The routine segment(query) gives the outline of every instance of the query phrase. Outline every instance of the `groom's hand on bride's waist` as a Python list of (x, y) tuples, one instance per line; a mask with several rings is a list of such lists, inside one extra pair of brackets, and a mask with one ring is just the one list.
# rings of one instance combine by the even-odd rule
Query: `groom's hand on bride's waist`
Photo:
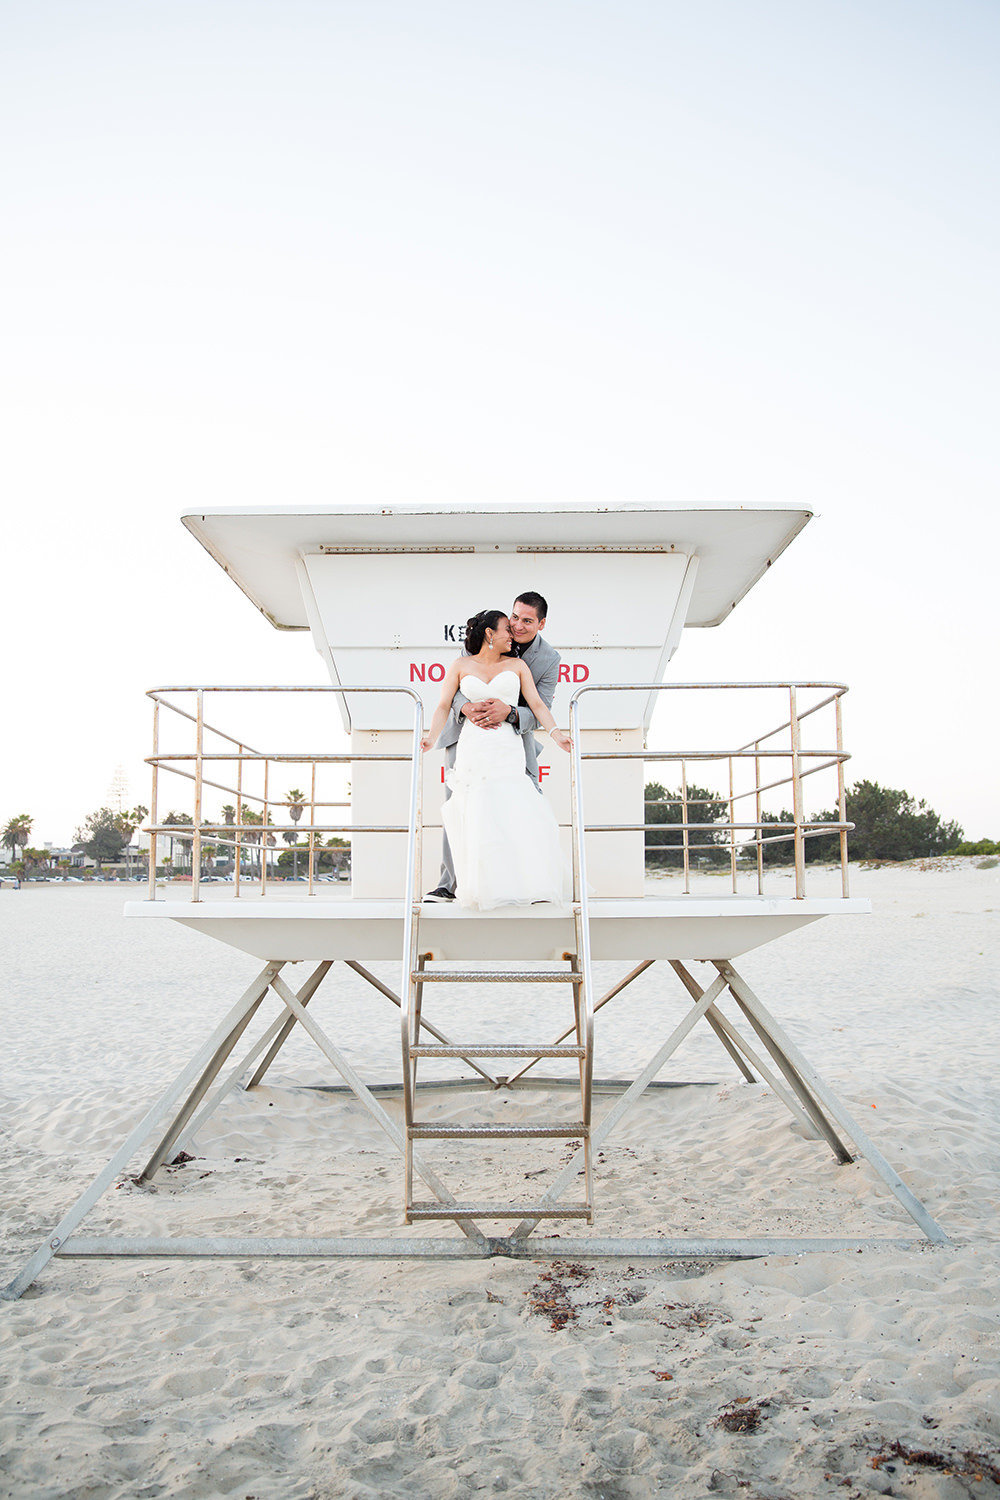
[(475, 702), (469, 701), (462, 706), (461, 713), (480, 728), (493, 728), (504, 722), (510, 711), (509, 705), (497, 698), (489, 698)]

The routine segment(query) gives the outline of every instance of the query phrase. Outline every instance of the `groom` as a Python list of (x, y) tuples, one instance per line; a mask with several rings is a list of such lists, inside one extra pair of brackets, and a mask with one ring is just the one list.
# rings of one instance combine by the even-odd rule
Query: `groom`
[[(537, 744), (533, 732), (538, 721), (522, 699), (516, 709), (499, 699), (489, 698), (473, 702), (457, 692), (450, 716), (437, 744), (445, 750), (445, 763), (448, 770), (454, 767), (458, 740), (466, 717), (481, 728), (495, 728), (506, 720), (521, 734), (525, 753), (526, 771), (539, 789)], [(541, 632), (546, 623), (547, 603), (542, 595), (527, 591), (516, 598), (509, 619), (513, 641), (512, 654), (524, 660), (530, 671), (539, 695), (547, 707), (551, 708), (558, 677), (560, 656), (542, 637)], [(425, 896), (425, 902), (445, 903), (455, 900), (456, 879), (447, 835), (443, 831), (442, 842), (443, 859), (438, 887)], [(451, 795), (446, 779), (445, 800)]]

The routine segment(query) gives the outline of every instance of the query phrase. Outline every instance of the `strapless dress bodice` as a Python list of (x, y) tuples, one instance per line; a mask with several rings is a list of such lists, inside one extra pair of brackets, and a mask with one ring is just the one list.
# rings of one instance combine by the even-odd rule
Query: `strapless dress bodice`
[(460, 688), (465, 697), (471, 701), (480, 701), (487, 698), (498, 698), (512, 707), (516, 707), (520, 693), (520, 679), (518, 673), (512, 670), (502, 670), (488, 683), (470, 673), (460, 677)]

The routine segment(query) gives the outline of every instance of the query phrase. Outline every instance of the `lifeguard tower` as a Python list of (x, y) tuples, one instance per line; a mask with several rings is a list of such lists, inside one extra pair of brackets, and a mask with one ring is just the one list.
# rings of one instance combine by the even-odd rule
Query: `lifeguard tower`
[[(790, 508), (564, 507), (440, 507), (215, 510), (183, 516), (185, 526), (278, 630), (308, 630), (330, 674), (329, 688), (182, 687), (155, 688), (149, 898), (126, 906), (129, 918), (177, 921), (260, 959), (261, 973), (3, 1295), (18, 1297), (52, 1255), (526, 1255), (729, 1256), (834, 1248), (873, 1241), (675, 1238), (667, 1224), (649, 1238), (531, 1237), (540, 1220), (594, 1218), (601, 1204), (594, 1154), (703, 1018), (744, 1080), (768, 1083), (806, 1135), (824, 1141), (840, 1163), (864, 1157), (931, 1242), (946, 1237), (737, 970), (739, 956), (823, 916), (867, 913), (870, 903), (849, 896), (840, 683), (684, 683), (668, 670), (684, 629), (719, 626), (808, 522), (809, 512)], [(185, 1147), (233, 1089), (257, 1087), (295, 1026), (309, 1035), (401, 1154), (402, 1221), (447, 1220), (458, 1232), (435, 1240), (416, 1230), (386, 1238), (151, 1240), (76, 1235), (82, 1218), (131, 1159), (154, 1146), (139, 1176), (146, 1181)], [(544, 742), (539, 755), (543, 791), (554, 804), (574, 874), (569, 904), (476, 912), (421, 902), (438, 878), (443, 780), (441, 754), (419, 755), (419, 739), (469, 615), (485, 607), (505, 608), (526, 588), (549, 599), (548, 638), (562, 656), (553, 714), (574, 736), (571, 757)], [(692, 1003), (637, 1075), (595, 1118), (593, 1063), (598, 1012), (655, 962), (667, 963)], [(392, 1117), (317, 1018), (314, 996), (343, 963), (400, 1010), (403, 1123)], [(573, 1114), (503, 1123), (488, 1114), (443, 1124), (421, 1118), (421, 1072), (436, 1060), (460, 1060), (487, 1097), (521, 1088), (544, 1058), (573, 1067)], [(426, 1141), (492, 1142), (506, 1149), (552, 1138), (578, 1144), (543, 1193), (515, 1201), (452, 1192), (420, 1154)], [(463, 985), (563, 987), (568, 1021), (559, 1037), (447, 1037), (425, 996)], [(191, 847), (190, 901), (161, 899), (156, 884), (157, 849), (180, 838)], [(275, 882), (268, 843), (289, 832), (291, 818), (306, 873), (301, 883)], [(810, 894), (806, 853), (813, 838), (835, 849), (837, 889)], [(767, 891), (772, 853), (779, 844), (791, 849), (795, 894)], [(268, 996), (280, 1011), (234, 1068), (225, 1066)], [(204, 848), (230, 851), (233, 892), (202, 880)], [(350, 840), (351, 888), (323, 877), (331, 839)], [(165, 780), (190, 789), (190, 822), (164, 821)], [(807, 817), (806, 793), (820, 774), (832, 784), (833, 813)], [(595, 961), (632, 966), (605, 994), (594, 995)], [(672, 861), (672, 879), (647, 883), (644, 864), (648, 844)], [(728, 889), (698, 889), (703, 860), (723, 861)], [(709, 813), (696, 781), (710, 765), (725, 782)], [(672, 782), (649, 815), (644, 789), (651, 770)], [(367, 967), (388, 960), (400, 962), (398, 990)], [(303, 705), (312, 713), (312, 744), (295, 743)], [(281, 971), (304, 961), (312, 971), (295, 991)], [(278, 790), (279, 775), (304, 781), (294, 798)], [(714, 977), (703, 986), (691, 969), (707, 962)], [(507, 1220), (515, 1227), (502, 1236), (482, 1232)]]

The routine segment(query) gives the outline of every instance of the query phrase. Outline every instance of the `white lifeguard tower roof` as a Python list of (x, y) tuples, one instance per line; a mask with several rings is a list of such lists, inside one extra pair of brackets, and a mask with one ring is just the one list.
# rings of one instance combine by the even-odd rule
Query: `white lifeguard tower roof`
[(297, 569), (301, 557), (325, 552), (530, 553), (677, 553), (699, 558), (697, 573), (684, 623), (688, 627), (718, 626), (810, 520), (812, 512), (791, 506), (749, 507), (710, 506), (688, 507), (646, 504), (610, 506), (573, 504), (540, 506), (511, 504), (503, 506), (410, 506), (228, 507), (184, 513), (183, 523), (271, 623), (282, 631), (310, 629)]

